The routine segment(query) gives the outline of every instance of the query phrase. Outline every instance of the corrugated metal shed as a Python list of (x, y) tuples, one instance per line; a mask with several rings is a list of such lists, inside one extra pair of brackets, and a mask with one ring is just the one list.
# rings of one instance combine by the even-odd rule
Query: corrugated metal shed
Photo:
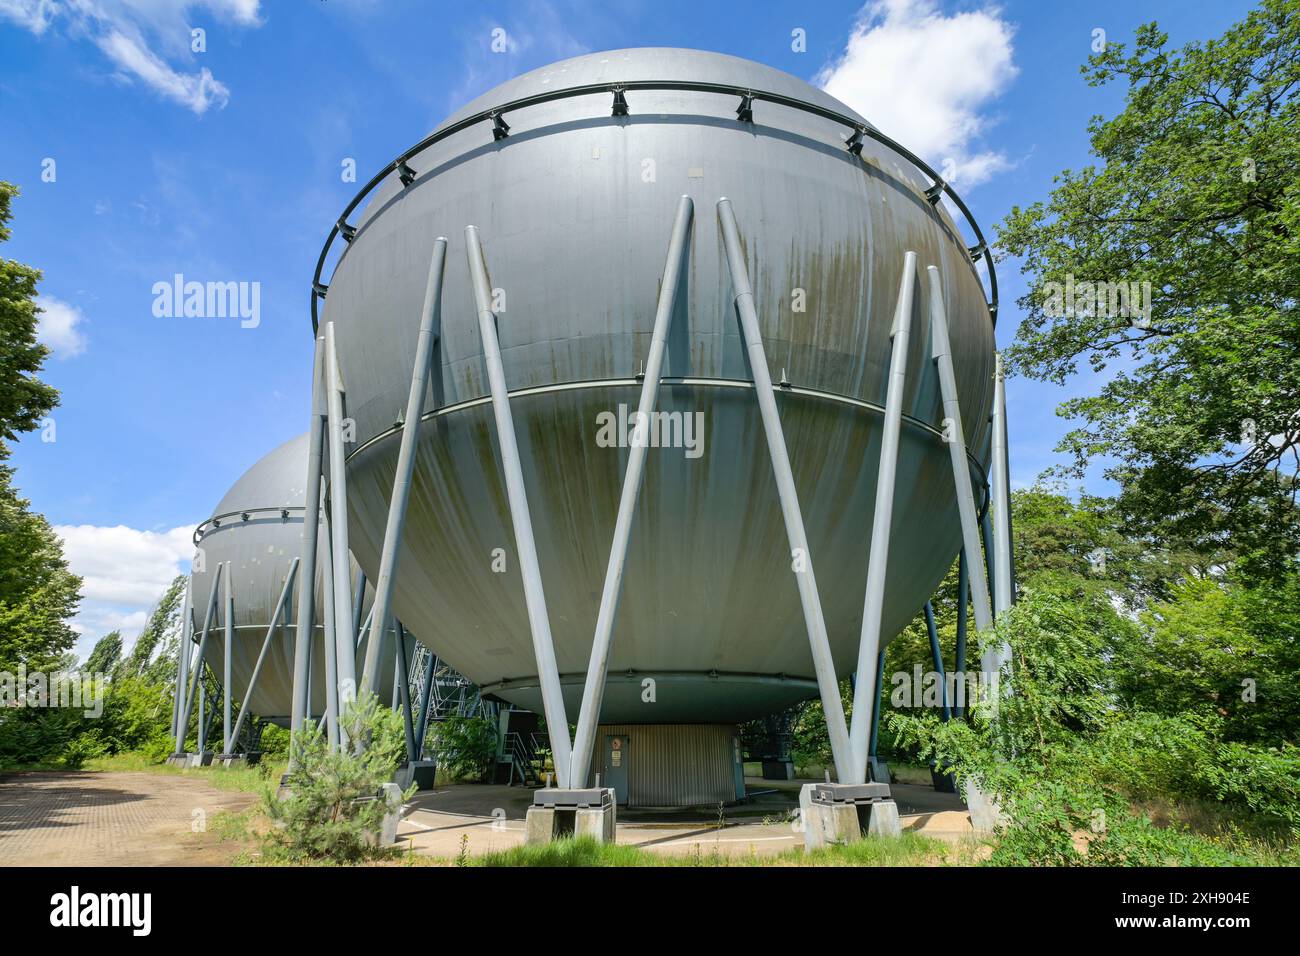
[(628, 805), (635, 807), (686, 806), (735, 802), (741, 794), (737, 794), (736, 748), (737, 728), (733, 725), (707, 724), (611, 724), (598, 727), (590, 786), (594, 784), (594, 774), (604, 768), (602, 757), (607, 751), (606, 739), (615, 735), (629, 738), (625, 748), (628, 780)]

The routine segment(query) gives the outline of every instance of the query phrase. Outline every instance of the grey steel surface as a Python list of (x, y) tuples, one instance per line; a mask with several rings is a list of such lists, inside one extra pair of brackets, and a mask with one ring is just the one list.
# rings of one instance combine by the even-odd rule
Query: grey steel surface
[[(683, 90), (629, 92), (631, 116), (611, 118), (607, 93), (545, 103), (512, 115), (509, 137), (486, 142), (481, 128), (457, 133), (420, 154), (417, 178), (404, 188), (395, 175), (375, 192), (330, 280), (323, 318), (333, 322), (358, 441), (349, 459), (349, 539), (358, 561), (375, 575), (391, 498), (401, 429), (392, 428), (405, 402), (429, 255), (438, 234), (449, 236), (449, 261), (464, 261), (463, 226), (478, 225), (504, 306), (496, 320), (566, 710), (576, 714), (629, 450), (597, 446), (596, 414), (637, 403), (659, 289), (662, 243), (684, 192), (703, 210), (690, 237), (689, 262), (667, 344), (660, 410), (704, 413), (704, 454), (687, 460), (680, 449), (653, 449), (636, 509), (609, 666), (658, 678), (657, 709), (641, 701), (635, 685), (610, 683), (601, 719), (657, 722), (668, 707), (686, 719), (732, 721), (758, 715), (816, 692), (775, 488), (735, 315), (713, 203), (724, 194), (735, 202), (771, 377), (793, 385), (775, 392), (820, 585), (835, 670), (842, 676), (854, 668), (861, 618), (894, 300), (904, 251), (937, 266), (947, 300), (956, 380), (969, 445), (987, 463), (994, 341), (984, 293), (955, 224), (924, 196), (929, 180), (895, 153), (866, 139), (860, 159), (845, 149), (839, 123), (771, 103), (742, 124), (726, 96)], [(394, 614), (465, 676), (524, 706), (538, 706), (536, 672), (468, 275), (449, 269), (444, 290), (441, 346), (425, 410), (393, 598)], [(926, 336), (909, 349), (891, 550), (901, 571), (882, 608), (882, 638), (898, 633), (936, 586), (960, 544), (952, 474), (940, 436), (941, 401)], [(679, 78), (734, 83), (785, 93), (844, 112), (847, 108), (792, 76), (735, 58), (684, 50), (632, 50), (582, 56), (517, 78), (466, 106), (466, 113), (530, 93), (613, 78)], [(492, 571), (495, 548), (506, 553), (505, 573)], [(716, 696), (699, 687), (707, 679), (727, 684)], [(801, 289), (806, 312), (791, 311)]]
[[(213, 515), (234, 514), (218, 526), (209, 521), (200, 526), (204, 570), (195, 570), (191, 579), (192, 593), (208, 596), (217, 565), (228, 562), (235, 607), (231, 663), (233, 690), (237, 696), (247, 687), (282, 590), (295, 558), (301, 557), (304, 497), (303, 487), (307, 474), (308, 436), (303, 434), (279, 446), (254, 464), (235, 483), (214, 509)], [(267, 654), (251, 700), (251, 713), (287, 725), (291, 717), (295, 635), (295, 626), (278, 627)], [(310, 657), (312, 675), (310, 713), (318, 720), (326, 708), (322, 627), (314, 626), (314, 643)], [(218, 614), (213, 616), (206, 654), (218, 674), (223, 670), (225, 610), (221, 600)], [(381, 700), (391, 693), (394, 659), (390, 641), (380, 689)], [(321, 602), (320, 577), (317, 573), (316, 604)], [(296, 600), (288, 619), (297, 622)], [(245, 522), (240, 516), (247, 511), (251, 517)]]
[(446, 239), (440, 236), (435, 242), (431, 257), (415, 352), (415, 364), (403, 418), (403, 432), (399, 447), (397, 474), (390, 505), (379, 569), (375, 584), (376, 596), (362, 678), (365, 689), (372, 691), (376, 685), (379, 654), (383, 629), (387, 626), (395, 562), (400, 544), (414, 463), (414, 451), (421, 424), (421, 418), (440, 320), (440, 302), (446, 255)]
[(584, 687), (581, 709), (576, 726), (568, 785), (577, 786), (587, 775), (594, 746), (595, 728), (600, 714), (608, 668), (609, 648), (622, 590), (628, 544), (650, 443), (650, 416), (656, 406), (667, 338), (684, 262), (687, 238), (693, 223), (693, 204), (688, 196), (681, 196), (670, 237), (638, 406), (627, 466), (624, 476)]

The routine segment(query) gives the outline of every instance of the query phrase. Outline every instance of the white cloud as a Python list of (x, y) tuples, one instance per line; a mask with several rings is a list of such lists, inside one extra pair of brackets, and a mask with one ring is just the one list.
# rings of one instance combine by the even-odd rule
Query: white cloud
[(8, 19), (27, 29), (38, 36), (42, 35), (49, 25), (58, 11), (58, 4), (52, 0), (0, 0), (0, 19)]
[(0, 18), (10, 19), (39, 37), (56, 22), (63, 22), (69, 35), (90, 39), (110, 61), (118, 77), (128, 82), (139, 82), (200, 115), (213, 107), (222, 108), (229, 99), (229, 90), (205, 67), (197, 67), (196, 56), (190, 48), (192, 26), (210, 27), (190, 10), (206, 11), (215, 17), (215, 22), (248, 28), (261, 26), (259, 0), (55, 0), (0, 0)]
[(995, 5), (944, 15), (933, 0), (871, 0), (861, 10), (842, 55), (820, 71), (814, 82), (931, 164), (953, 184), (974, 185), (1012, 166), (1001, 151), (980, 148), (979, 141), (989, 121), (980, 111), (1002, 94), (1019, 72), (1013, 61), (1013, 26)]
[(38, 318), (37, 339), (49, 347), (56, 358), (65, 359), (77, 356), (87, 351), (88, 339), (80, 327), (84, 320), (84, 316), (79, 308), (49, 295), (39, 295), (37, 303), (42, 311)]
[(58, 525), (54, 529), (63, 542), (64, 552), (72, 571), (83, 578), (83, 602), (71, 626), (80, 636), (76, 650), (84, 657), (100, 637), (114, 629), (122, 630), (126, 648), (131, 646), (146, 622), (148, 614), (177, 575), (186, 572), (193, 555), (192, 524), (164, 532), (143, 531), (124, 526)]
[(140, 79), (165, 96), (188, 107), (197, 114), (202, 114), (211, 106), (224, 107), (229, 100), (229, 89), (215, 79), (205, 66), (196, 73), (180, 73), (174, 70), (143, 44), (139, 37), (130, 37), (114, 29), (107, 34), (98, 38), (97, 44), (122, 73)]

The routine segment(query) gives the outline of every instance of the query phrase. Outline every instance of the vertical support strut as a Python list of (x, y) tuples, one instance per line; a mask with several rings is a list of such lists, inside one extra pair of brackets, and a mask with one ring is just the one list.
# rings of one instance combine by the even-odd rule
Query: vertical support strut
[[(288, 599), (300, 564), (300, 557), (295, 557), (292, 561), (263, 642), (246, 690), (242, 698), (242, 706), (231, 737), (232, 743), (237, 743), (242, 728), (249, 713), (252, 697), (265, 660), (270, 648), (273, 636), (282, 624)], [(227, 753), (229, 753), (231, 744), (227, 744)]]
[(183, 701), (187, 687), (193, 628), (193, 622), (191, 612), (193, 579), (191, 574), (187, 579), (182, 609), (181, 630), (177, 653), (177, 668), (171, 728), (171, 737), (175, 739), (183, 707)]
[(339, 719), (343, 707), (339, 695), (338, 664), (338, 646), (336, 630), (336, 610), (334, 598), (335, 582), (333, 552), (330, 531), (330, 519), (327, 513), (321, 528), (319, 549), (322, 560), (322, 598), (324, 622), (323, 645), (325, 656), (325, 692), (328, 739), (331, 748), (338, 749), (344, 742)]
[(329, 445), (331, 557), (333, 567), (334, 615), (337, 676), (340, 713), (356, 694), (356, 653), (350, 588), (347, 496), (344, 427), (344, 386), (339, 365), (333, 322), (327, 322), (325, 330), (325, 365)]
[(823, 613), (815, 579), (813, 564), (763, 345), (753, 296), (731, 201), (723, 197), (716, 203), (734, 292), (734, 306), (739, 316), (781, 506), (820, 695), (824, 709), (837, 776), (842, 783), (851, 780), (856, 771)]
[(380, 656), (380, 632), (388, 618), (398, 554), (400, 548), (416, 455), (425, 395), (429, 381), (434, 345), (438, 337), (441, 319), (441, 301), (447, 239), (439, 236), (435, 241), (429, 269), (416, 346), (414, 365), (402, 429), (396, 468), (372, 609), (371, 625), (362, 675), (363, 687), (373, 693), (377, 687)]
[(987, 580), (976, 562), (981, 552), (980, 534), (970, 475), (970, 471), (953, 366), (940, 276), (935, 266), (928, 266), (933, 352), (938, 371), (945, 421), (952, 426), (944, 432), (952, 437), (949, 446), (964, 549), (968, 565), (976, 564), (975, 573), (968, 574), (974, 610), (977, 633), (984, 633), (990, 628), (992, 621)]
[(417, 760), (422, 759), (424, 742), (431, 710), (431, 706), (435, 668), (437, 661), (436, 655), (429, 651), (426, 661), (422, 684), (420, 700), (420, 713), (415, 725), (416, 740), (415, 751)]
[(924, 613), (929, 641), (935, 670), (940, 682), (942, 714), (943, 721), (951, 719), (951, 710), (947, 692), (946, 675), (940, 646), (932, 603), (928, 600), (924, 607)]
[[(193, 711), (195, 693), (201, 683), (209, 633), (213, 615), (217, 605), (219, 584), (221, 580), (223, 565), (219, 563), (216, 567), (210, 588), (196, 661), (193, 668), (190, 686), (187, 693), (181, 720), (177, 730), (176, 753), (185, 753), (185, 739), (191, 715)], [(202, 727), (202, 718), (199, 723)]]
[(397, 657), (397, 679), (399, 687), (408, 762), (412, 763), (417, 759), (409, 681), (406, 633), (402, 624), (397, 620), (396, 625)]
[[(883, 689), (883, 673), (885, 653), (882, 649), (877, 655), (876, 670), (876, 675), (873, 700), (874, 700), (868, 756), (869, 761), (878, 755), (878, 737)], [(875, 782), (890, 782), (887, 780)], [(854, 690), (856, 699), (856, 686)]]
[(358, 568), (356, 580), (352, 593), (353, 594), (352, 605), (353, 617), (352, 632), (355, 637), (358, 647), (358, 653), (364, 630), (362, 616), (367, 579), (364, 571)]
[(906, 385), (906, 367), (912, 320), (917, 254), (909, 250), (905, 256), (891, 332), (892, 345), (879, 462), (857, 669), (864, 695), (860, 702), (855, 691), (850, 737), (853, 759), (853, 776), (849, 782), (867, 783), (869, 764), (868, 735), (878, 704), (876, 670), (881, 643), (881, 629), (887, 573), (902, 412)]
[(693, 217), (693, 201), (684, 194), (680, 200), (670, 239), (644, 374), (634, 434), (629, 444), (629, 455), (623, 483), (576, 732), (568, 786), (574, 789), (585, 788), (606, 680), (609, 651), (620, 595), (633, 518), (642, 482), (649, 438), (647, 432), (651, 414), (656, 404), (667, 337), (676, 300), (680, 272)]
[[(970, 562), (964, 548), (959, 552), (958, 561), (957, 610), (956, 625), (955, 671), (964, 689), (967, 685), (965, 675), (967, 655), (967, 628), (969, 609), (969, 590), (968, 569)], [(963, 691), (960, 703), (954, 701), (954, 712), (958, 718), (965, 715), (965, 691)]]
[(225, 599), (225, 612), (223, 670), (222, 674), (223, 696), (222, 714), (223, 748), (222, 753), (227, 755), (231, 753), (232, 683), (233, 685), (232, 670), (234, 631), (234, 612), (235, 608), (232, 581), (233, 572), (231, 562), (227, 561), (224, 585)]
[(1005, 383), (1001, 355), (995, 353), (995, 382), (992, 420), (991, 477), (991, 507), (994, 513), (993, 528), (994, 542), (994, 606), (999, 614), (1011, 606), (1012, 596), (1010, 509)]
[[(315, 605), (315, 589), (320, 521), (321, 477), (324, 425), (322, 393), (323, 339), (317, 337), (313, 361), (312, 406), (309, 431), (308, 464), (305, 488), (301, 572), (298, 578), (298, 591), (291, 719), (291, 738), (303, 730), (310, 708), (310, 686), (311, 646), (314, 633)], [(293, 768), (295, 751), (291, 745), (289, 770)]]
[(492, 294), (482, 247), (476, 227), (470, 225), (466, 227), (467, 253), (492, 399), (498, 442), (521, 571), (544, 708), (557, 776), (562, 780), (569, 780), (571, 745), (538, 560), (496, 328), (496, 318), (491, 309)]

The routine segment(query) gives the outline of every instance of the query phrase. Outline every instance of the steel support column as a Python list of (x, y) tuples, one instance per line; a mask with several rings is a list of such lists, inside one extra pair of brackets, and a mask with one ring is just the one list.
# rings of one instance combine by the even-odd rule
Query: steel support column
[(273, 636), (283, 623), (287, 603), (301, 559), (296, 556), (292, 561), (269, 625), (245, 693), (241, 699), (242, 706), (231, 737), (232, 743), (227, 745), (226, 753), (231, 753), (230, 746), (237, 743), (240, 732), (248, 715), (252, 697), (257, 681), (270, 648)]
[(218, 598), (218, 587), (221, 579), (223, 565), (219, 563), (215, 569), (206, 608), (202, 632), (194, 666), (192, 670), (193, 676), (187, 693), (181, 721), (177, 729), (176, 753), (185, 753), (185, 739), (191, 715), (193, 711), (195, 693), (201, 681), (210, 627)]
[[(315, 609), (315, 589), (320, 521), (322, 451), (325, 424), (323, 414), (323, 338), (317, 338), (313, 363), (312, 406), (309, 431), (308, 464), (305, 488), (301, 572), (298, 578), (298, 589), (291, 717), (291, 738), (303, 729), (310, 707), (310, 684), (311, 648), (314, 631)], [(289, 770), (294, 766), (294, 751), (290, 746)]]
[(994, 577), (995, 605), (1000, 612), (1011, 606), (1010, 538), (1009, 515), (1010, 510), (1009, 483), (1007, 472), (1007, 447), (1005, 389), (1001, 355), (995, 357), (995, 387), (992, 420), (991, 479), (994, 543)]
[(232, 585), (233, 572), (231, 562), (227, 561), (224, 584), (225, 598), (225, 621), (224, 630), (225, 640), (222, 677), (223, 693), (222, 716), (223, 746), (222, 754), (231, 754), (232, 683), (232, 669), (234, 634), (234, 620), (235, 606)]
[[(876, 675), (874, 690), (874, 700), (868, 756), (868, 760), (878, 755), (878, 735), (880, 719), (880, 714), (882, 709), (881, 700), (883, 692), (883, 672), (885, 656), (885, 651), (878, 652), (875, 671)], [(856, 700), (856, 686), (854, 690)]]
[[(979, 523), (971, 483), (964, 432), (953, 365), (940, 274), (935, 266), (928, 266), (933, 355), (938, 371), (945, 423), (945, 434), (950, 436), (949, 447), (964, 549), (968, 559), (981, 554)], [(983, 634), (990, 628), (992, 620), (987, 579), (980, 573), (968, 574), (977, 633)]]
[(752, 291), (732, 205), (728, 199), (722, 197), (716, 205), (725, 246), (734, 295), (733, 300), (745, 342), (786, 530), (796, 580), (837, 775), (842, 782), (851, 780), (857, 772), (847, 728), (805, 529), (763, 344)]
[(414, 762), (417, 758), (414, 731), (411, 696), (410, 695), (406, 636), (404, 628), (400, 622), (396, 622), (397, 659), (396, 666), (396, 677), (399, 687), (408, 762)]
[(363, 688), (372, 693), (377, 687), (380, 656), (379, 632), (387, 621), (418, 446), (418, 439), (426, 393), (430, 376), (434, 346), (440, 334), (442, 290), (447, 242), (444, 237), (438, 237), (434, 244), (420, 319), (411, 381), (402, 429), (395, 474), (372, 609), (372, 621), (362, 674)]
[(912, 318), (916, 270), (916, 254), (909, 250), (905, 255), (899, 291), (890, 334), (892, 343), (872, 527), (857, 668), (859, 684), (870, 696), (860, 700), (855, 692), (850, 734), (853, 763), (852, 777), (846, 782), (865, 783), (868, 777), (868, 736), (878, 702), (875, 673), (881, 646), (881, 629), (887, 573), (902, 412), (906, 386), (906, 368)]
[(344, 428), (344, 386), (339, 365), (333, 323), (328, 322), (325, 329), (325, 367), (329, 446), (329, 507), (331, 535), (331, 556), (333, 568), (334, 617), (339, 710), (343, 712), (356, 693), (356, 656), (353, 615), (351, 605), (348, 529), (348, 512)]
[[(971, 563), (963, 549), (959, 552), (958, 563), (957, 606), (955, 652), (955, 671), (966, 688), (965, 674), (967, 655), (967, 628), (969, 612), (969, 590), (968, 569)], [(964, 716), (966, 708), (964, 690), (960, 705), (954, 701), (954, 713), (959, 717)]]
[(940, 683), (942, 715), (944, 721), (951, 719), (951, 710), (947, 692), (946, 677), (942, 654), (938, 637), (932, 602), (927, 601), (924, 607), (924, 613), (931, 652), (935, 669)]
[(568, 786), (575, 790), (586, 786), (606, 680), (609, 651), (618, 607), (633, 518), (642, 482), (649, 439), (648, 430), (651, 416), (656, 404), (667, 337), (676, 300), (680, 272), (693, 217), (693, 201), (685, 194), (680, 199), (670, 239), (646, 363), (635, 428), (632, 438), (614, 530), (576, 732)]
[(321, 560), (322, 598), (324, 622), (323, 645), (325, 656), (325, 694), (328, 741), (331, 747), (337, 750), (344, 742), (339, 719), (343, 707), (339, 694), (338, 667), (338, 644), (336, 636), (336, 610), (334, 598), (335, 575), (330, 530), (330, 519), (327, 514), (321, 528), (319, 550)]
[(537, 554), (496, 328), (496, 317), (491, 309), (492, 293), (483, 251), (477, 229), (470, 224), (465, 230), (468, 260), (490, 388), (499, 448), (523, 583), (544, 709), (557, 777), (562, 780), (570, 779), (571, 744)]

